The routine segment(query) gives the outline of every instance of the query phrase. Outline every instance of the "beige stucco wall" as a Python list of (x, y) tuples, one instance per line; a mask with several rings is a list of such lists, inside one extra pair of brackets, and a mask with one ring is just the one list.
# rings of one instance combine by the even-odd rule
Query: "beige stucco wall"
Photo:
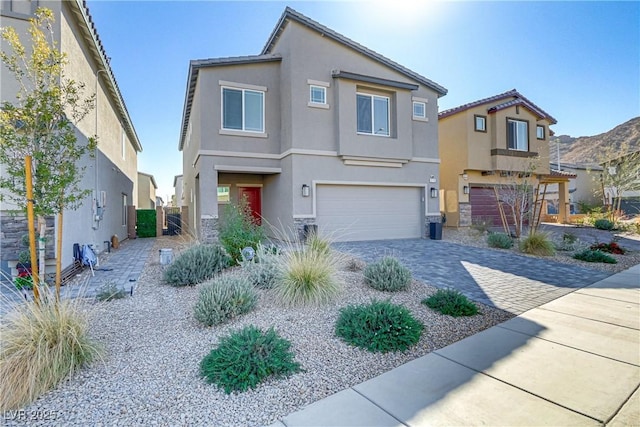
[(137, 176), (138, 188), (137, 186), (138, 196), (138, 203), (137, 207), (140, 209), (155, 209), (156, 205), (156, 188), (153, 183), (150, 176), (146, 174), (142, 173), (138, 173)]

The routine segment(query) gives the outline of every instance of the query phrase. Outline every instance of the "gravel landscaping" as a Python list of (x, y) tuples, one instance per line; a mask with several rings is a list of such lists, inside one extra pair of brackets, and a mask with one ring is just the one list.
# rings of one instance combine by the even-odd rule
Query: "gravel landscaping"
[[(480, 304), (480, 315), (455, 318), (439, 314), (421, 304), (421, 300), (436, 292), (436, 288), (414, 280), (407, 291), (388, 293), (374, 290), (364, 284), (362, 272), (344, 270), (339, 273), (344, 289), (335, 302), (316, 308), (281, 308), (270, 291), (259, 290), (260, 298), (256, 310), (225, 325), (209, 328), (202, 326), (192, 317), (199, 287), (174, 288), (161, 283), (162, 269), (153, 255), (139, 280), (135, 295), (121, 300), (89, 305), (92, 336), (104, 345), (104, 358), (39, 398), (24, 411), (35, 418), (22, 423), (5, 416), (6, 425), (150, 425), (187, 425), (246, 426), (266, 425), (311, 403), (376, 376), (393, 368), (513, 317), (511, 313)], [(285, 379), (268, 381), (254, 390), (228, 395), (199, 377), (199, 362), (217, 344), (219, 336), (249, 324), (265, 329), (273, 326), (281, 336), (291, 341), (296, 361), (302, 365), (303, 371)], [(406, 306), (426, 327), (418, 344), (405, 352), (380, 354), (351, 347), (335, 337), (334, 330), (340, 308), (350, 304), (368, 303), (373, 299), (385, 299)], [(157, 253), (160, 248), (173, 247), (175, 254), (186, 246), (180, 238), (158, 238), (152, 253)]]

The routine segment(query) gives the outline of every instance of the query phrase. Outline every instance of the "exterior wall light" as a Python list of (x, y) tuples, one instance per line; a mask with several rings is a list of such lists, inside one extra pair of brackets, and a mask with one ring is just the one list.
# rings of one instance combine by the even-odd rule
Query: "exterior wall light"
[(465, 194), (469, 194), (469, 186), (463, 186), (463, 193)]
[(307, 184), (303, 184), (302, 187), (302, 196), (305, 197), (309, 197), (310, 195), (310, 188)]
[(462, 176), (463, 180), (466, 180), (464, 181), (468, 180), (468, 175), (467, 173), (463, 173)]
[(438, 189), (434, 187), (431, 187), (430, 190), (430, 197), (433, 198), (437, 198), (438, 196)]

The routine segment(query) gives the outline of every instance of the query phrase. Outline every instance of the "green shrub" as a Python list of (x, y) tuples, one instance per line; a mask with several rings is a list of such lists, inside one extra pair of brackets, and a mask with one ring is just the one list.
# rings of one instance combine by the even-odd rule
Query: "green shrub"
[(403, 351), (416, 344), (419, 340), (424, 326), (412, 316), (408, 309), (400, 305), (395, 305), (387, 301), (373, 301), (369, 304), (363, 305), (350, 305), (340, 310), (340, 314), (335, 329), (336, 335), (349, 344), (374, 352)]
[(16, 410), (33, 401), (41, 394), (51, 389), (100, 355), (100, 348), (90, 338), (88, 332), (88, 314), (85, 307), (80, 305), (82, 300), (63, 300), (57, 304), (53, 298), (41, 298), (40, 304), (30, 301), (16, 306), (12, 311), (5, 315), (0, 323), (0, 335), (1, 339), (0, 356), (0, 411)]
[(180, 254), (166, 269), (164, 273), (164, 278), (167, 283), (173, 286), (184, 286), (197, 284), (209, 279), (229, 266), (230, 258), (223, 248), (218, 245), (212, 244), (199, 244), (191, 247)]
[(509, 249), (513, 246), (513, 239), (508, 235), (504, 233), (490, 233), (487, 238), (487, 242), (489, 246), (494, 248)]
[(276, 249), (266, 247), (260, 243), (258, 243), (255, 256), (253, 260), (241, 262), (242, 267), (250, 282), (255, 286), (262, 289), (270, 289), (274, 287), (280, 277), (281, 265), (283, 260)]
[(555, 254), (555, 248), (552, 242), (546, 234), (538, 232), (531, 234), (523, 239), (520, 244), (520, 250), (525, 253), (534, 255), (545, 256), (551, 256)]
[(18, 291), (31, 289), (33, 288), (33, 277), (29, 274), (25, 275), (22, 275), (14, 278), (13, 282), (15, 287)]
[(288, 306), (303, 305), (317, 305), (330, 301), (340, 292), (341, 287), (336, 275), (342, 261), (340, 256), (332, 252), (325, 252), (302, 247), (302, 245), (292, 245), (283, 256), (283, 261), (277, 283), (273, 289), (281, 303)]
[(605, 230), (612, 230), (614, 227), (614, 223), (607, 219), (598, 219), (594, 221), (594, 226), (596, 229)]
[(573, 255), (573, 258), (584, 261), (589, 262), (595, 262), (615, 264), (617, 263), (617, 260), (609, 255), (600, 251), (594, 250), (586, 249)]
[(100, 301), (110, 301), (116, 299), (121, 299), (126, 297), (126, 293), (124, 289), (119, 288), (115, 283), (116, 282), (109, 281), (97, 289), (96, 299)]
[(315, 233), (312, 233), (307, 237), (306, 242), (307, 248), (310, 250), (319, 252), (325, 255), (329, 255), (331, 250), (331, 245), (330, 241), (319, 236)]
[(478, 307), (464, 295), (458, 291), (453, 289), (439, 289), (436, 293), (421, 302), (430, 308), (443, 314), (455, 317), (464, 316), (472, 316), (478, 313)]
[(137, 236), (141, 238), (152, 237), (156, 237), (156, 209), (137, 209), (136, 212), (136, 232)]
[(207, 326), (211, 326), (221, 324), (241, 315), (249, 312), (255, 308), (258, 298), (256, 291), (246, 275), (239, 273), (232, 273), (219, 276), (209, 282), (204, 283), (200, 289), (198, 299), (194, 307), (194, 317), (200, 322)]
[(203, 358), (200, 365), (200, 373), (208, 383), (212, 383), (223, 389), (228, 394), (234, 391), (245, 391), (256, 386), (269, 377), (284, 377), (294, 373), (300, 371), (300, 364), (294, 361), (294, 356), (290, 349), (291, 343), (278, 335), (272, 328), (264, 332), (252, 325), (250, 325), (242, 329), (220, 339), (219, 345)]
[(564, 232), (560, 241), (554, 241), (552, 242), (554, 246), (557, 251), (574, 251), (578, 249), (582, 244), (576, 235), (572, 233)]
[(493, 222), (491, 218), (483, 217), (473, 218), (470, 228), (475, 231), (479, 234), (482, 235), (489, 231), (493, 227)]
[(401, 264), (397, 258), (386, 256), (380, 260), (366, 266), (363, 273), (365, 281), (368, 285), (377, 290), (391, 292), (404, 290), (411, 284), (411, 274), (410, 270)]
[(225, 207), (219, 230), (219, 240), (231, 257), (231, 265), (238, 265), (242, 260), (241, 250), (247, 247), (257, 248), (258, 243), (265, 239), (264, 231), (252, 215), (251, 210), (245, 198), (244, 199), (237, 204), (230, 204)]

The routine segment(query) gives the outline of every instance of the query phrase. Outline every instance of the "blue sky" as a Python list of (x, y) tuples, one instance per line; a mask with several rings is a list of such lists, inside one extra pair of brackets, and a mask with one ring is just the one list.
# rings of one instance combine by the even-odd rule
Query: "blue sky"
[(640, 2), (430, 2), (426, 0), (384, 0), (368, 2), (294, 2), (145, 1), (116, 1), (88, 0), (88, 5), (144, 150), (139, 156), (138, 169), (153, 174), (159, 187), (158, 194), (166, 200), (173, 192), (173, 176), (182, 173), (181, 153), (177, 150), (189, 62), (194, 59), (258, 54), (287, 5), (342, 34), (446, 87), (450, 92), (438, 101), (440, 111), (515, 88), (559, 121), (553, 128), (557, 135), (590, 136), (605, 132), (640, 114)]

